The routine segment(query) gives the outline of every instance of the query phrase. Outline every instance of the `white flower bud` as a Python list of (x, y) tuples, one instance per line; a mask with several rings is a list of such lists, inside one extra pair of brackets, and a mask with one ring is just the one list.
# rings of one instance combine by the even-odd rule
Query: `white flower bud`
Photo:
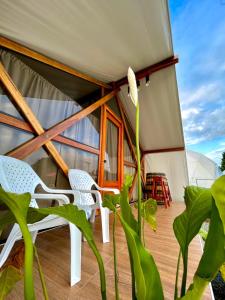
[(138, 91), (137, 87), (135, 74), (131, 68), (130, 66), (128, 69), (128, 81), (130, 89), (130, 95), (131, 99), (135, 106), (137, 106), (138, 100)]

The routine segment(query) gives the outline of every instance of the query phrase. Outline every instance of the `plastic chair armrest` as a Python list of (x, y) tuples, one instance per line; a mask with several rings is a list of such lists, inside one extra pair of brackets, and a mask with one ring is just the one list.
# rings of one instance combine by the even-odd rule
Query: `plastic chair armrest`
[(53, 200), (53, 199), (58, 201), (60, 205), (67, 204), (71, 203), (70, 202), (68, 197), (62, 194), (37, 194), (33, 193), (35, 194), (31, 194), (31, 196), (34, 200), (35, 199), (52, 200)]
[(98, 188), (97, 186), (98, 190), (103, 191), (113, 192), (115, 194), (119, 194), (120, 192), (118, 189), (114, 188), (107, 188), (103, 187), (105, 188), (101, 187), (98, 186)]

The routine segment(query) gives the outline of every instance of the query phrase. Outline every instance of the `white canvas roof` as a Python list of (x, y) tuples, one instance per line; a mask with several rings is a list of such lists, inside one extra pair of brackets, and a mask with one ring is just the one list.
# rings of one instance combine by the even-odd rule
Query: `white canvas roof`
[[(122, 0), (75, 1), (71, 0), (62, 1), (44, 0), (32, 0), (26, 1), (10, 0), (0, 0), (0, 34), (24, 45), (30, 48), (101, 80), (109, 82), (118, 80), (126, 75), (128, 66), (132, 67), (135, 71), (139, 70), (173, 56), (173, 50), (167, 0), (161, 0)], [(178, 147), (183, 147), (184, 143), (177, 88), (175, 69), (173, 66), (155, 73), (150, 77), (151, 82), (149, 87), (145, 87), (144, 82), (141, 82), (140, 98), (141, 108), (141, 143), (143, 150), (147, 150)], [(127, 87), (123, 85), (120, 95), (130, 120), (134, 125), (134, 108), (127, 97)]]

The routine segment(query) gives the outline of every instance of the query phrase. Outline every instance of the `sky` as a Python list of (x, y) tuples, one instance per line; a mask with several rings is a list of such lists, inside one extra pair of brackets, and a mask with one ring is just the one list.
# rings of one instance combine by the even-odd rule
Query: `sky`
[(179, 56), (179, 62), (176, 66), (179, 95), (180, 99), (184, 133), (186, 148), (195, 151), (202, 153), (220, 164), (222, 155), (225, 150), (225, 0), (169, 0), (171, 22), (173, 38), (174, 53)]

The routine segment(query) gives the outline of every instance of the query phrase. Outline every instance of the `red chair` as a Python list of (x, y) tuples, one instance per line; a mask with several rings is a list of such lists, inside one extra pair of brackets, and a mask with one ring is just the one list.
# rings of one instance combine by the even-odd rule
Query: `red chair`
[(172, 201), (172, 200), (168, 184), (166, 176), (164, 173), (147, 173), (146, 176), (146, 186), (145, 190), (147, 194), (147, 198), (152, 198), (156, 200), (158, 204), (163, 203), (164, 203), (166, 209), (169, 205), (170, 207), (170, 201)]

